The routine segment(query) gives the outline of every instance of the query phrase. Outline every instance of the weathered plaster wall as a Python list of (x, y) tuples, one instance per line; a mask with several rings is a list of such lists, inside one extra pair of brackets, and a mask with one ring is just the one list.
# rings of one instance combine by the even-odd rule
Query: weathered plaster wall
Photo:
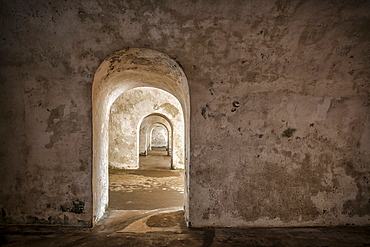
[(153, 88), (136, 88), (127, 91), (117, 98), (111, 107), (110, 113), (109, 132), (109, 166), (114, 168), (135, 169), (139, 168), (139, 137), (141, 121), (147, 116), (153, 114), (161, 115), (166, 117), (173, 127), (172, 135), (173, 143), (173, 152), (172, 156), (174, 168), (184, 169), (185, 161), (185, 144), (184, 117), (181, 105), (177, 99), (172, 95), (162, 90)]
[(180, 62), (188, 78), (191, 99), (190, 216), (191, 225), (196, 226), (341, 225), (349, 224), (364, 225), (369, 224), (370, 120), (369, 114), (370, 2), (365, 0), (318, 1), (238, 1), (132, 1), (38, 1), (2, 0), (0, 4), (1, 25), (0, 42), (0, 87), (1, 179), (0, 193), (1, 223), (19, 223), (89, 225), (92, 217), (91, 201), (91, 87), (95, 71), (106, 56), (125, 47), (144, 47), (161, 51)]

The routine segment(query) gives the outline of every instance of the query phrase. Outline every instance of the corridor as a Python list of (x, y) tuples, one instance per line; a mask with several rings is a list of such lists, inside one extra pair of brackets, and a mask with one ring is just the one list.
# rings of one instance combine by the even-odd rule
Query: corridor
[(148, 156), (140, 156), (139, 169), (135, 170), (109, 169), (109, 206), (108, 210), (150, 210), (162, 208), (179, 207), (183, 207), (184, 203), (184, 170), (170, 170), (171, 164), (171, 157), (167, 155), (167, 151), (162, 148), (155, 148), (148, 152)]

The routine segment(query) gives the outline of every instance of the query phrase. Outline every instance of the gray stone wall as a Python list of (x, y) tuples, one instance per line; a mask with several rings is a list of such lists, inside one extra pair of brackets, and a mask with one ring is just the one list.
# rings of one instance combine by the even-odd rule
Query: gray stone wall
[(92, 158), (91, 89), (94, 73), (105, 57), (125, 47), (144, 47), (160, 51), (172, 57), (181, 64), (189, 82), (191, 105), (191, 144), (189, 196), (189, 221), (192, 226), (248, 226), (369, 225), (370, 122), (369, 111), (370, 1), (236, 1), (59, 1), (1, 1), (0, 3), (1, 26), (0, 41), (0, 165), (0, 192), (1, 224), (44, 224), (91, 225), (92, 218), (91, 175)]

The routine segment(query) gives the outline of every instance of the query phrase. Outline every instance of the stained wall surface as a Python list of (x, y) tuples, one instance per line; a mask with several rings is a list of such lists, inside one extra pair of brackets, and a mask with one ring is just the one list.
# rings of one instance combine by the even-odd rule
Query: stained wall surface
[(369, 82), (370, 38), (370, 2), (365, 0), (322, 1), (317, 0), (299, 1), (243, 1), (239, 0), (221, 1), (90, 1), (0, 0), (1, 25), (0, 40), (0, 165), (0, 224), (39, 224), (92, 225), (92, 145), (91, 90), (94, 73), (106, 56), (126, 47), (145, 47), (165, 53), (180, 63), (188, 79), (191, 103), (191, 141), (189, 197), (189, 225), (194, 226), (291, 226), (369, 224), (370, 206), (370, 112)]

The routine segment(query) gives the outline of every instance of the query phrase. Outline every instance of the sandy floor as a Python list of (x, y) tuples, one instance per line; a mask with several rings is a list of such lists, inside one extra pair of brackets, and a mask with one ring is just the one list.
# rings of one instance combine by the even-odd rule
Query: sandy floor
[(158, 148), (149, 151), (147, 156), (140, 156), (139, 169), (135, 170), (129, 170), (113, 169), (109, 170), (109, 210), (150, 210), (162, 208), (181, 207), (184, 205), (184, 171), (178, 170), (171, 170), (171, 157), (167, 155), (167, 150)]
[(175, 207), (184, 206), (184, 182), (183, 171), (160, 169), (147, 169), (143, 170), (109, 170), (109, 210), (149, 210), (161, 208)]

